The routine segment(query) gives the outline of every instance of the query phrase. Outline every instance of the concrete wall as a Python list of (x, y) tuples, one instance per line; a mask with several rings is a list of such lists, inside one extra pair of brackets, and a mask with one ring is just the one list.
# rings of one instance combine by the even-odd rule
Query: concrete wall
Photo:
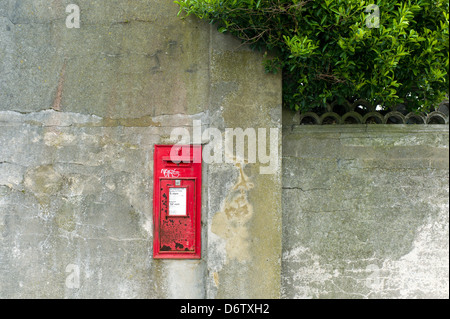
[(449, 134), (448, 125), (331, 125), (325, 126), (293, 125), (294, 115), (287, 111), (283, 119), (286, 124), (283, 131), (283, 243), (282, 298), (449, 298)]
[[(153, 145), (178, 142), (170, 136), (174, 128), (183, 127), (192, 132), (193, 120), (202, 120), (202, 128), (281, 128), (281, 77), (265, 75), (261, 53), (252, 52), (230, 38), (217, 33), (214, 27), (194, 19), (181, 20), (177, 17), (178, 7), (172, 0), (72, 0), (68, 1), (0, 0), (0, 298), (180, 298), (249, 297), (276, 298), (280, 296), (281, 246), (281, 158), (274, 175), (259, 175), (259, 164), (205, 164), (203, 170), (203, 257), (200, 261), (152, 260), (152, 237)], [(72, 30), (66, 27), (66, 5), (76, 3), (81, 9), (81, 28)], [(261, 277), (268, 278), (263, 285), (258, 284)]]
[[(214, 27), (193, 18), (181, 20), (177, 17), (178, 7), (172, 0), (60, 0), (0, 0), (0, 298), (245, 298), (448, 297), (448, 126), (298, 126), (298, 116), (286, 111), (284, 118), (283, 145), (281, 141), (281, 76), (265, 74), (262, 64), (262, 53), (253, 52), (233, 39), (218, 33)], [(217, 140), (206, 135), (201, 139), (205, 147), (217, 146), (227, 128), (273, 128), (279, 135), (275, 142), (275, 170), (270, 174), (261, 174), (262, 163), (247, 160), (239, 164), (223, 153), (223, 161), (203, 164), (202, 215), (202, 260), (153, 260), (152, 255), (153, 229), (152, 195), (153, 189), (153, 148), (155, 144), (171, 144), (179, 141), (170, 134), (178, 127), (193, 133), (193, 120), (201, 121), (201, 129), (218, 128), (221, 136)], [(72, 3), (81, 7), (81, 28), (66, 28), (66, 6)]]

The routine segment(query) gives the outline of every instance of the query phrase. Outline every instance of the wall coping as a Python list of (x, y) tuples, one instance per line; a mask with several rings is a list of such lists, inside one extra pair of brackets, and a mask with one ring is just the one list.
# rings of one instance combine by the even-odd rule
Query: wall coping
[(343, 125), (295, 125), (284, 125), (282, 130), (287, 131), (302, 133), (337, 133), (335, 132), (344, 133), (402, 133), (400, 134), (409, 133), (444, 133), (449, 134), (449, 124), (426, 124), (422, 125), (400, 124), (390, 125), (392, 124), (365, 124)]

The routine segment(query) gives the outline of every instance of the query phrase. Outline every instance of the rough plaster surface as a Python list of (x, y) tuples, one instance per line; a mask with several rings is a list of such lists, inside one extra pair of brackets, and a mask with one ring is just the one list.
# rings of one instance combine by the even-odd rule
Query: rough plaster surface
[[(230, 38), (217, 33), (214, 27), (193, 18), (181, 20), (177, 17), (178, 7), (172, 0), (127, 0), (75, 1), (81, 8), (81, 29), (67, 29), (65, 7), (73, 1), (1, 0), (0, 5), (0, 298), (174, 298), (257, 297), (276, 298), (280, 296), (281, 244), (281, 158), (274, 176), (259, 176), (259, 165), (211, 164), (203, 167), (202, 219), (202, 261), (152, 260), (152, 237), (153, 145), (178, 142), (170, 137), (172, 129), (182, 127), (192, 132), (193, 120), (202, 120), (202, 128), (281, 128), (281, 77), (266, 75), (262, 66), (262, 53), (255, 53)], [(243, 176), (254, 187), (237, 196), (234, 187)], [(239, 221), (240, 243), (225, 228)], [(249, 213), (240, 216), (241, 203), (246, 203)], [(270, 278), (263, 286), (258, 284), (262, 276)], [(220, 215), (224, 206), (228, 215)]]
[(282, 297), (287, 298), (448, 298), (449, 294), (449, 180), (448, 125), (423, 126), (349, 125), (345, 126), (285, 126), (283, 138), (283, 242)]

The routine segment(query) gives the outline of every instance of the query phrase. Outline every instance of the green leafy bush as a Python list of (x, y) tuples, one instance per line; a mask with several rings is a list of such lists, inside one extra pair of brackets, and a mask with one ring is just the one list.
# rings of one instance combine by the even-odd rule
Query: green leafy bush
[(381, 105), (386, 108), (401, 103), (409, 110), (427, 111), (441, 102), (448, 91), (449, 53), (449, 2), (441, 0), (421, 0), (395, 1), (379, 0), (372, 4), (362, 0), (326, 0), (322, 1), (306, 0), (179, 0), (180, 13), (191, 14), (217, 24), (219, 32), (228, 32), (258, 49), (265, 49), (275, 53), (275, 58), (266, 58), (265, 65), (267, 72), (283, 71), (283, 102), (286, 107), (303, 111), (325, 106), (327, 102), (345, 100), (352, 102), (358, 99), (364, 99), (375, 105)]

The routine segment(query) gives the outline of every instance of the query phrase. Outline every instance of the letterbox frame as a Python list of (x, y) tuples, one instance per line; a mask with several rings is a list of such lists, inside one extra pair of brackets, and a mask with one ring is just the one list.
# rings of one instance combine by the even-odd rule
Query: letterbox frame
[[(202, 180), (202, 145), (154, 145), (154, 172), (153, 195), (153, 258), (158, 259), (201, 259), (201, 202)], [(194, 234), (187, 233), (186, 236), (191, 236), (194, 241), (193, 250), (189, 251), (169, 251), (161, 249), (161, 233), (162, 206), (161, 202), (162, 180), (167, 180), (194, 181), (194, 192), (188, 192), (188, 196), (192, 195), (192, 201), (193, 211), (187, 214), (192, 219)], [(174, 158), (168, 158), (168, 154), (173, 147), (178, 148), (189, 148), (190, 152), (189, 158), (186, 156), (178, 156)], [(173, 174), (168, 176), (164, 176), (164, 169), (169, 169), (176, 170), (180, 175)], [(175, 216), (171, 216), (175, 220), (186, 217)], [(186, 209), (190, 206), (190, 198), (187, 198), (188, 203)], [(177, 165), (173, 160), (180, 161)]]

